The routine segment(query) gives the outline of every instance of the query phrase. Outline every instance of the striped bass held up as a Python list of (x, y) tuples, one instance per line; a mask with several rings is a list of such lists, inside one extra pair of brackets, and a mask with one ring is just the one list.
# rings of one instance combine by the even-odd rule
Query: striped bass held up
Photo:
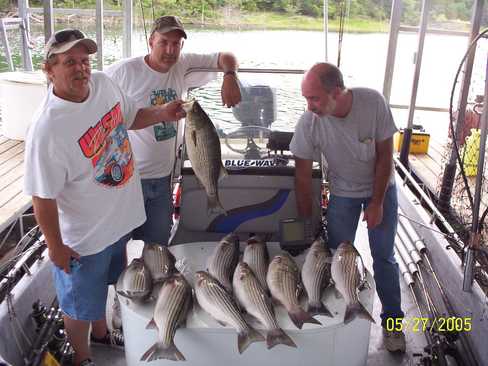
[(323, 290), (331, 284), (331, 271), (332, 255), (329, 249), (325, 244), (324, 240), (319, 236), (312, 244), (306, 255), (305, 261), (301, 271), (302, 279), (308, 298), (307, 311), (312, 315), (325, 315), (330, 317), (334, 317), (329, 310), (321, 301)]
[(244, 352), (251, 343), (256, 342), (265, 341), (264, 337), (258, 332), (246, 323), (240, 312), (238, 307), (231, 295), (224, 289), (220, 283), (211, 276), (208, 272), (202, 271), (196, 272), (195, 292), (198, 303), (203, 309), (221, 324), (228, 325), (234, 328), (238, 334), (238, 349), (239, 353)]
[(232, 293), (232, 276), (239, 259), (239, 239), (237, 235), (233, 233), (229, 233), (223, 238), (215, 248), (213, 254), (209, 257), (208, 264), (208, 272), (230, 293)]
[(174, 338), (176, 330), (181, 324), (185, 322), (188, 311), (191, 307), (192, 299), (192, 291), (191, 287), (181, 273), (177, 272), (167, 279), (163, 284), (160, 290), (154, 310), (154, 314), (146, 329), (157, 329), (158, 333), (158, 341), (151, 346), (141, 357), (141, 361), (151, 361), (159, 359), (166, 359), (175, 361), (186, 360), (183, 355), (174, 344)]
[(366, 272), (361, 258), (359, 253), (350, 241), (343, 241), (338, 247), (333, 256), (331, 271), (332, 277), (336, 290), (344, 297), (346, 304), (346, 309), (343, 323), (347, 324), (357, 317), (365, 319), (375, 323), (374, 319), (359, 301), (358, 293), (360, 288), (366, 283), (365, 276)]
[(288, 253), (284, 253), (275, 256), (272, 260), (269, 266), (267, 276), (267, 281), (268, 287), (273, 298), (280, 302), (286, 309), (290, 318), (297, 328), (302, 329), (303, 323), (309, 323), (323, 325), (319, 321), (315, 319), (307, 312), (302, 308), (299, 302), (300, 284), (300, 272), (298, 267), (295, 262)]
[(258, 320), (266, 328), (266, 339), (268, 350), (278, 344), (283, 344), (292, 347), (297, 347), (293, 341), (279, 326), (275, 317), (273, 306), (269, 298), (262, 287), (248, 264), (242, 261), (237, 264), (233, 279), (234, 294), (238, 302), (248, 313)]
[(207, 198), (207, 209), (209, 214), (227, 213), (220, 202), (218, 194), (218, 181), (228, 175), (222, 163), (220, 141), (216, 130), (211, 120), (196, 100), (192, 100), (181, 105), (187, 114), (185, 122), (185, 141), (186, 151), (191, 163), (193, 171), (206, 192)]
[(135, 258), (124, 270), (120, 275), (117, 281), (115, 288), (117, 293), (122, 296), (134, 300), (144, 300), (148, 298), (153, 288), (151, 275), (149, 270), (145, 265), (141, 258)]

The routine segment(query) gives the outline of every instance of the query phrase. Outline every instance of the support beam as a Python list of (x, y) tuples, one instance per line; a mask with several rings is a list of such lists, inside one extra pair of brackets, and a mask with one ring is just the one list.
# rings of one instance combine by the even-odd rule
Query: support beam
[(132, 22), (133, 16), (133, 7), (132, 0), (124, 0), (123, 11), (124, 15), (123, 26), (123, 57), (126, 58), (131, 57), (132, 53), (132, 38), (133, 26)]
[(391, 12), (390, 23), (389, 40), (387, 57), (386, 61), (384, 81), (383, 88), (383, 95), (389, 104), (391, 95), (392, 82), (394, 71), (395, 59), (397, 47), (397, 43), (401, 21), (402, 0), (393, 0)]
[(45, 38), (45, 43), (46, 43), (54, 32), (53, 1), (54, 0), (44, 0), (43, 3), (44, 28)]
[(430, 9), (431, 4), (431, 0), (423, 0), (422, 5), (421, 20), (416, 58), (415, 63), (415, 67), (409, 111), (408, 114), (407, 127), (404, 131), (403, 140), (400, 155), (400, 160), (404, 166), (408, 167), (408, 157), (412, 133), (413, 120), (415, 111), (416, 100), (420, 75), (424, 45), (425, 37), (427, 28)]
[(103, 6), (103, 0), (96, 0), (96, 39), (98, 47), (97, 48), (97, 69), (101, 72), (103, 69), (103, 41), (104, 37), (103, 22), (104, 15)]

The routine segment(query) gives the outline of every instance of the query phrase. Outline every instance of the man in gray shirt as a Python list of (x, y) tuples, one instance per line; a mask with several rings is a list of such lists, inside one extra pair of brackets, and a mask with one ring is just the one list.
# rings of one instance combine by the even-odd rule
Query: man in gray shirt
[(383, 308), (381, 315), (385, 347), (390, 351), (405, 352), (405, 337), (401, 331), (386, 331), (387, 318), (394, 325), (396, 319), (402, 319), (404, 315), (401, 309), (401, 298), (398, 267), (394, 255), (394, 240), (396, 231), (398, 203), (393, 171), (393, 147), (392, 138), (396, 130), (390, 110), (383, 96), (374, 90), (365, 88), (345, 88), (340, 70), (332, 64), (320, 63), (315, 65), (306, 73), (302, 82), (302, 94), (306, 100), (308, 109), (299, 120), (290, 147), (296, 159), (296, 173), (295, 178), (297, 207), (299, 214), (307, 220), (311, 220), (312, 210), (312, 192), (311, 188), (312, 164), (323, 153), (328, 165), (331, 194), (327, 213), (329, 246), (334, 249), (343, 241), (348, 240), (354, 242), (357, 226), (362, 210), (364, 210), (363, 219), (367, 224), (377, 291)]

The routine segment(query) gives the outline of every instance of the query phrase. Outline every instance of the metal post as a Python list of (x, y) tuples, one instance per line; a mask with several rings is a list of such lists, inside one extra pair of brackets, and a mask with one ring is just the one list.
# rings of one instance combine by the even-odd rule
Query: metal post
[[(470, 246), (468, 247), (465, 265), (464, 273), (463, 290), (467, 292), (471, 291), (473, 278), (473, 270), (475, 251), (475, 247), (480, 244), (477, 242), (479, 225), (479, 212), (480, 208), (482, 183), (484, 174), (485, 146), (487, 140), (488, 124), (488, 107), (485, 101), (480, 121), (481, 125), (479, 155), (476, 180), (474, 203), (472, 224)], [(487, 101), (488, 95), (488, 57), (486, 57), (487, 63), (485, 73), (485, 83), (484, 100)]]
[(393, 0), (391, 12), (390, 23), (389, 40), (387, 57), (386, 61), (384, 82), (383, 89), (383, 94), (388, 104), (390, 101), (394, 69), (397, 44), (401, 20), (402, 4), (402, 0)]
[(325, 62), (328, 62), (328, 0), (324, 0), (323, 3), (323, 23), (324, 35), (325, 55)]
[(46, 43), (54, 32), (53, 9), (53, 0), (44, 0), (43, 3), (43, 9), (44, 23), (45, 43)]
[(28, 34), (29, 34), (29, 15), (27, 10), (28, 6), (28, 0), (18, 0), (18, 8), (19, 18), (23, 21), (19, 25), (20, 32), (22, 41), (21, 50), (22, 61), (24, 70), (31, 71), (33, 70)]
[[(472, 70), (476, 52), (476, 47), (474, 47), (468, 56), (466, 62), (458, 107), (458, 114), (456, 122), (455, 131), (453, 131), (453, 139), (459, 142), (460, 135), (464, 127), (465, 113), (471, 78), (472, 74)], [(449, 210), (451, 197), (457, 168), (456, 161), (457, 157), (454, 144), (453, 144), (448, 161), (444, 169), (444, 172), (442, 176), (442, 183), (439, 195), (439, 208), (443, 213), (447, 213)], [(473, 10), (471, 34), (469, 45), (476, 37), (480, 30), (480, 26), (483, 14), (483, 10), (484, 0), (476, 0)]]
[(97, 52), (97, 69), (101, 71), (103, 70), (103, 41), (104, 37), (103, 26), (103, 0), (96, 0), (96, 30)]
[(23, 54), (22, 52), (23, 65), (24, 69), (28, 71), (33, 71), (32, 57), (30, 47), (30, 40), (28, 32), (28, 17), (27, 17), (23, 19), (22, 20), (20, 24), (19, 22), (19, 27), (21, 35), (23, 48), (22, 46)]
[(9, 70), (14, 72), (15, 68), (12, 59), (7, 33), (7, 26), (4, 22), (4, 19), (0, 19), (0, 36), (2, 40), (3, 45), (5, 49), (5, 54), (6, 60), (9, 66)]
[(400, 161), (408, 168), (408, 157), (410, 144), (412, 133), (413, 120), (415, 109), (416, 100), (421, 67), (425, 36), (427, 28), (429, 14), (430, 10), (431, 0), (423, 0), (421, 16), (421, 20), (419, 32), (419, 36), (417, 52), (411, 97), (408, 116), (407, 127), (404, 132), (400, 156)]
[(133, 26), (132, 22), (133, 18), (133, 7), (132, 0), (124, 0), (123, 11), (124, 15), (123, 16), (123, 57), (126, 58), (130, 57), (132, 53), (132, 36)]

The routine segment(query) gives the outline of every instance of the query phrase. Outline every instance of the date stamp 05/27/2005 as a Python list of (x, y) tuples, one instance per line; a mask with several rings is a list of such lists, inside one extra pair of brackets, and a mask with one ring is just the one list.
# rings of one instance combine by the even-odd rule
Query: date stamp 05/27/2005
[(434, 318), (420, 317), (410, 317), (408, 318), (388, 318), (386, 321), (386, 331), (424, 332), (426, 331), (449, 332), (470, 332), (472, 328), (472, 317), (438, 317)]

